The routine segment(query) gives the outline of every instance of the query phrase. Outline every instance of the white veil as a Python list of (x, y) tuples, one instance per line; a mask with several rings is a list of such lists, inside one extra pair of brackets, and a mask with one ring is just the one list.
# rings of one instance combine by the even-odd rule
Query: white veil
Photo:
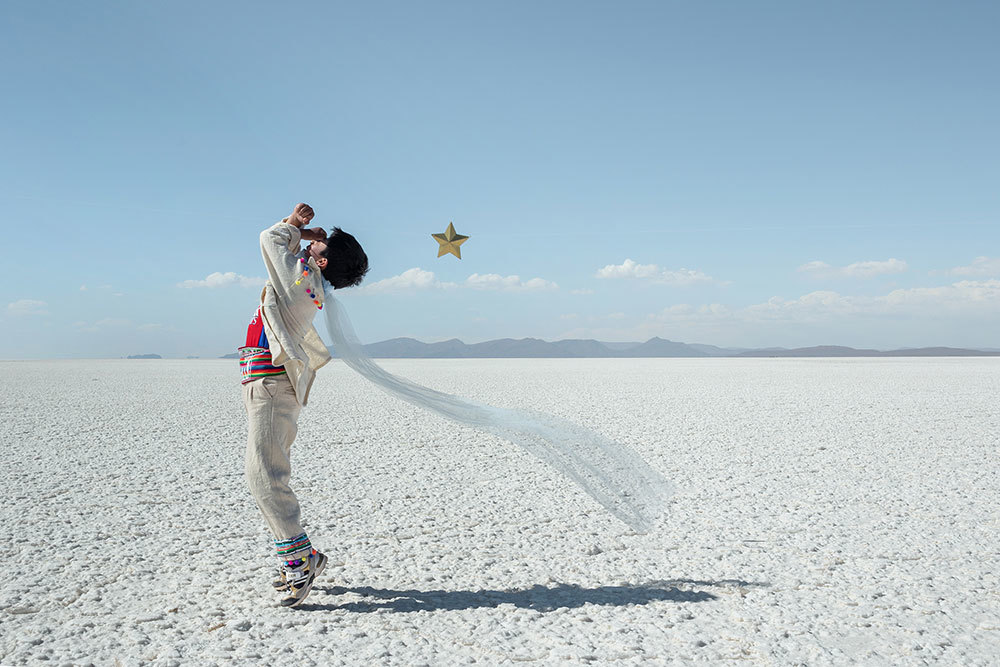
[(607, 510), (637, 532), (649, 531), (674, 490), (674, 486), (631, 449), (569, 421), (539, 412), (491, 407), (431, 389), (389, 373), (367, 357), (342, 306), (327, 285), (323, 309), (334, 349), (342, 360), (355, 371), (387, 392), (403, 400), (459, 423), (474, 427), (515, 443), (574, 482)]

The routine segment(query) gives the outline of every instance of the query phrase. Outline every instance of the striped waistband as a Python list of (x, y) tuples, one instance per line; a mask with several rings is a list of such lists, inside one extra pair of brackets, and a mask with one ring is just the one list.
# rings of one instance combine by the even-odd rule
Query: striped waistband
[(267, 348), (245, 347), (240, 349), (241, 384), (245, 384), (262, 377), (278, 375), (286, 373), (285, 369), (281, 366), (273, 366), (271, 351)]

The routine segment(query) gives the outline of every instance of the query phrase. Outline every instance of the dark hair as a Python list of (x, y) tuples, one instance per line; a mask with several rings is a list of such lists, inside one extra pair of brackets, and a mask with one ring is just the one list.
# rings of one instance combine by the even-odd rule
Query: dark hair
[(363, 249), (354, 236), (336, 226), (325, 241), (327, 247), (323, 255), (327, 260), (326, 268), (321, 271), (324, 278), (333, 285), (334, 289), (339, 289), (358, 285), (369, 270), (368, 259)]

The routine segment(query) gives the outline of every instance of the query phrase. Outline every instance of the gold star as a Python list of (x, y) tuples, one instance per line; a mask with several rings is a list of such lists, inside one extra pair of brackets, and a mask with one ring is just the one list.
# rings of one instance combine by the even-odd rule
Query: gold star
[(460, 245), (470, 237), (457, 234), (455, 230), (452, 222), (450, 222), (448, 227), (443, 234), (432, 234), (432, 236), (440, 245), (437, 256), (440, 257), (445, 254), (450, 253), (461, 259)]

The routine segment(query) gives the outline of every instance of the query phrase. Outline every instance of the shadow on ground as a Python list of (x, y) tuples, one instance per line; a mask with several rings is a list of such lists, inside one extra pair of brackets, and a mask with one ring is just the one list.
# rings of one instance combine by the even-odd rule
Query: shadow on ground
[(351, 594), (367, 598), (363, 600), (352, 600), (339, 604), (302, 604), (298, 610), (326, 611), (340, 610), (361, 613), (382, 611), (405, 612), (491, 608), (506, 604), (546, 612), (562, 608), (574, 608), (589, 604), (615, 606), (641, 605), (659, 601), (674, 602), (704, 602), (717, 599), (716, 595), (696, 588), (720, 588), (736, 590), (752, 587), (766, 587), (768, 583), (750, 582), (738, 580), (704, 581), (679, 579), (632, 586), (605, 586), (586, 588), (572, 584), (560, 584), (553, 586), (536, 585), (526, 589), (505, 591), (495, 590), (463, 591), (429, 590), (397, 590), (368, 587), (314, 587), (313, 594), (343, 595)]

